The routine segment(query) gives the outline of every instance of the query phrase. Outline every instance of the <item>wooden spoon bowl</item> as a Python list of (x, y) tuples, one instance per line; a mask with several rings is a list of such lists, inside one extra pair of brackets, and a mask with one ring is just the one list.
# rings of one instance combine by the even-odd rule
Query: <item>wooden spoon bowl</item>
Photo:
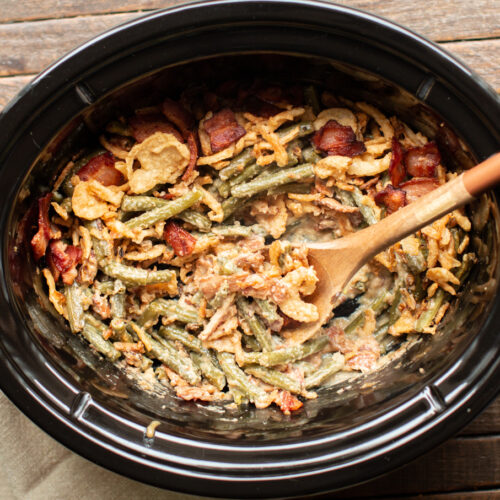
[(290, 344), (301, 343), (312, 337), (331, 316), (335, 303), (354, 274), (373, 257), (388, 247), (446, 214), (471, 201), (478, 195), (500, 182), (500, 152), (488, 159), (392, 214), (373, 225), (342, 238), (328, 242), (307, 244), (309, 261), (314, 267), (319, 279), (316, 290), (309, 300), (318, 307), (319, 317), (318, 321), (301, 324), (295, 328), (286, 330), (283, 334)]

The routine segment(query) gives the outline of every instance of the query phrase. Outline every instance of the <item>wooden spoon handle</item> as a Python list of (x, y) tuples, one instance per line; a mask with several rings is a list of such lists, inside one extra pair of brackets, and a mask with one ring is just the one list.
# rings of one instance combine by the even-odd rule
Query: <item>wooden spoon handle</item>
[(500, 152), (485, 161), (432, 191), (387, 217), (376, 224), (351, 235), (359, 244), (363, 243), (365, 260), (370, 258), (389, 246), (427, 225), (435, 220), (474, 199), (474, 196), (480, 194), (500, 181)]
[(471, 195), (476, 196), (487, 190), (500, 181), (500, 153), (495, 154), (475, 167), (464, 172), (463, 177), (464, 186)]

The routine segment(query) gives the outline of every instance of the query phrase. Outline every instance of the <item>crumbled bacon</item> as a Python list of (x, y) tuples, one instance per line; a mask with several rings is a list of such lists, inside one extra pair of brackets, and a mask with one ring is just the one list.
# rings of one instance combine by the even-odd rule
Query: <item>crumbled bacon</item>
[(441, 156), (437, 146), (434, 142), (429, 142), (423, 146), (412, 148), (406, 152), (404, 159), (404, 163), (409, 174), (414, 177), (434, 177), (436, 173), (436, 167), (441, 163)]
[(35, 259), (38, 260), (45, 255), (45, 254), (51, 235), (50, 223), (48, 215), (52, 193), (49, 193), (38, 199), (38, 230), (31, 240), (31, 245)]
[(187, 143), (190, 153), (190, 159), (188, 165), (181, 178), (182, 181), (187, 181), (190, 177), (195, 168), (198, 157), (198, 145), (195, 136), (193, 132), (187, 132)]
[(212, 152), (215, 153), (224, 149), (234, 142), (243, 137), (246, 133), (245, 129), (237, 123), (234, 113), (229, 109), (223, 109), (204, 122), (204, 127), (210, 138)]
[(124, 184), (124, 177), (118, 170), (114, 168), (115, 160), (109, 152), (106, 153), (100, 154), (94, 157), (77, 172), (78, 177), (83, 181), (87, 181), (93, 179), (105, 186)]
[(56, 282), (61, 275), (64, 284), (68, 285), (72, 284), (77, 275), (76, 266), (81, 261), (82, 255), (82, 250), (78, 247), (68, 245), (61, 240), (54, 240), (50, 242), (49, 248), (49, 252), (47, 256), (47, 260), (52, 274)]
[(248, 112), (255, 116), (263, 117), (268, 118), (277, 114), (282, 110), (271, 103), (265, 101), (254, 95), (249, 95), (245, 100), (243, 104), (243, 109)]
[(165, 225), (164, 234), (164, 238), (172, 247), (176, 255), (181, 256), (189, 255), (193, 250), (196, 243), (196, 238), (172, 221), (170, 221)]
[(350, 126), (344, 126), (334, 120), (329, 120), (323, 127), (314, 134), (312, 141), (318, 150), (325, 151), (329, 155), (333, 155), (353, 157), (361, 154), (366, 151), (365, 145), (362, 141), (358, 141), (353, 130)]
[(392, 156), (391, 161), (389, 167), (389, 173), (391, 180), (392, 185), (395, 187), (399, 187), (400, 183), (405, 179), (406, 173), (405, 167), (402, 161), (403, 159), (403, 153), (401, 145), (396, 137), (393, 137), (392, 142)]
[(183, 139), (179, 131), (160, 114), (152, 113), (150, 114), (141, 114), (133, 116), (129, 120), (129, 124), (131, 128), (133, 137), (135, 138), (137, 142), (142, 142), (156, 132), (160, 132), (173, 134), (181, 142)]
[(297, 397), (293, 395), (288, 391), (284, 390), (281, 390), (275, 399), (275, 403), (279, 406), (282, 412), (286, 414), (290, 414), (290, 411), (295, 411), (301, 408), (303, 404)]
[(261, 86), (255, 90), (256, 96), (263, 101), (270, 103), (281, 103), (285, 102), (297, 106), (301, 105), (303, 101), (303, 91), (302, 87), (297, 85), (292, 87), (286, 88), (276, 85), (267, 85), (265, 86)]
[(185, 139), (187, 139), (187, 133), (193, 128), (194, 124), (194, 118), (182, 105), (171, 99), (167, 98), (162, 104), (162, 111), (168, 121), (175, 125), (181, 132)]
[(436, 179), (430, 178), (414, 178), (400, 185), (400, 188), (406, 192), (406, 201), (408, 205), (413, 202), (422, 196), (439, 187), (439, 183)]
[(389, 214), (395, 212), (406, 204), (406, 194), (404, 190), (400, 189), (395, 189), (390, 183), (384, 189), (380, 191), (375, 194), (375, 202), (379, 205), (383, 205), (386, 207)]

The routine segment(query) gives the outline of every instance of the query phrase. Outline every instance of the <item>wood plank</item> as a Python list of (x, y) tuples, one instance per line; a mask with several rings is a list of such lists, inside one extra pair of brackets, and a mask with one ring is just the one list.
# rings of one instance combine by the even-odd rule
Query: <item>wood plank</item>
[(26, 75), (24, 76), (19, 76), (0, 78), (0, 112), (12, 98), (28, 83), (33, 79), (35, 75)]
[(470, 41), (446, 43), (441, 45), (446, 49), (456, 56), (488, 82), (498, 92), (500, 92), (500, 73), (498, 63), (500, 51), (500, 39), (491, 39), (493, 40)]
[[(104, 16), (93, 16), (10, 24), (0, 24), (0, 39), (2, 43), (0, 47), (0, 76), (27, 74), (39, 72), (62, 55), (96, 35), (114, 26), (134, 18), (136, 14), (127, 13)], [(492, 40), (453, 42), (444, 44), (445, 48), (464, 60), (471, 67), (488, 81), (496, 89), (500, 89), (500, 73), (497, 68), (496, 63), (500, 49), (500, 39)]]
[[(443, 0), (427, 4), (428, 11), (423, 15), (415, 15), (415, 0), (339, 0), (338, 3), (365, 10), (390, 19), (435, 40), (451, 40), (500, 36), (500, 10), (496, 4), (490, 0), (475, 0), (475, 2), (465, 2), (461, 0)], [(43, 0), (0, 0), (0, 22), (24, 21), (42, 19), (69, 17), (81, 15), (102, 14), (137, 11), (168, 7), (185, 3), (185, 0), (105, 0)]]
[(94, 16), (34, 22), (7, 24), (0, 25), (0, 38), (2, 42), (0, 46), (0, 76), (37, 73), (72, 49), (104, 31), (138, 16), (135, 14), (116, 14), (108, 16)]
[(402, 468), (373, 481), (332, 495), (317, 497), (317, 500), (324, 500), (334, 498), (341, 499), (367, 497), (373, 498), (379, 496), (384, 499), (393, 496), (400, 498), (404, 495), (413, 495), (432, 494), (483, 489), (500, 489), (500, 435), (484, 438), (457, 438), (450, 440), (429, 453)]
[(468, 435), (484, 435), (495, 434), (500, 435), (500, 396), (499, 396), (459, 434), (463, 436)]

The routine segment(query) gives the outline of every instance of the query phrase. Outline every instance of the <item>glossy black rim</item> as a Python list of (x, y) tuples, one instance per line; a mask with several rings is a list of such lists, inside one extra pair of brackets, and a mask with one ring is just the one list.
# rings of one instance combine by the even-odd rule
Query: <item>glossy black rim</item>
[[(12, 202), (25, 171), (3, 168), (15, 159), (20, 164), (31, 164), (42, 145), (46, 144), (55, 132), (86, 106), (117, 86), (116, 76), (105, 68), (110, 62), (123, 59), (127, 64), (128, 80), (158, 68), (157, 57), (166, 65), (188, 59), (224, 53), (224, 35), (232, 33), (232, 53), (265, 50), (292, 53), (291, 45), (307, 47), (301, 53), (326, 57), (330, 54), (321, 37), (339, 35), (337, 60), (341, 60), (342, 43), (351, 50), (349, 61), (372, 59), (372, 71), (381, 64), (385, 76), (425, 100), (432, 107), (439, 108), (443, 96), (466, 103), (469, 113), (463, 130), (478, 158), (485, 158), (499, 148), (500, 134), (495, 121), (500, 112), (498, 97), (486, 84), (448, 54), (430, 42), (392, 23), (356, 10), (317, 1), (241, 1), (196, 3), (154, 13), (111, 30), (70, 53), (40, 75), (13, 100), (1, 115), (0, 160), (2, 166), (0, 194), (6, 201), (1, 211), (2, 237), (2, 285), (0, 307), (4, 314), (0, 324), (2, 331), (20, 326), (8, 277), (6, 240)], [(204, 495), (245, 498), (252, 497), (293, 496), (343, 487), (365, 481), (405, 463), (440, 443), (466, 424), (495, 396), (500, 369), (500, 344), (492, 339), (500, 320), (500, 312), (497, 299), (479, 335), (471, 343), (462, 357), (422, 391), (398, 399), (391, 410), (355, 431), (318, 438), (260, 446), (223, 445), (159, 434), (164, 449), (171, 453), (158, 452), (143, 443), (144, 429), (133, 422), (112, 415), (96, 401), (92, 401), (44, 359), (42, 351), (36, 346), (26, 346), (31, 358), (29, 362), (50, 370), (51, 387), (62, 386), (73, 397), (71, 405), (59, 401), (25, 373), (23, 360), (6, 339), (1, 341), (0, 386), (12, 401), (37, 424), (62, 443), (90, 460), (129, 477), (166, 488)], [(197, 38), (202, 41), (208, 36), (214, 43), (194, 55), (188, 41)], [(50, 106), (59, 107), (58, 123), (48, 122), (42, 112)], [(455, 120), (451, 111), (450, 121), (457, 124), (465, 119), (458, 104)], [(292, 26), (295, 40), (293, 45), (283, 35)], [(176, 49), (167, 57), (161, 53), (166, 44)], [(133, 438), (123, 439), (120, 434), (128, 436), (124, 429), (133, 429)], [(149, 56), (139, 62), (133, 58), (142, 53)], [(345, 25), (351, 26), (351, 35), (345, 36)], [(262, 35), (255, 41), (255, 29)], [(399, 62), (391, 63), (395, 53)]]

